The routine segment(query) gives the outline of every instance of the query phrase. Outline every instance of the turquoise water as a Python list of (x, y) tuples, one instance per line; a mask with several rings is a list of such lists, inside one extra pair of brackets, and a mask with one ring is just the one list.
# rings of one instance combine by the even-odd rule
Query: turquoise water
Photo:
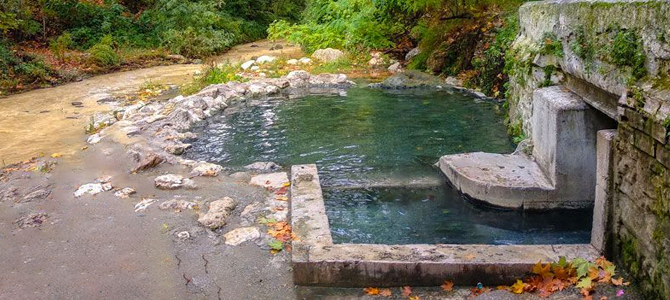
[[(346, 96), (310, 96), (298, 99), (279, 99), (264, 101), (250, 101), (228, 109), (225, 114), (212, 117), (195, 129), (199, 137), (185, 155), (190, 159), (205, 160), (236, 168), (258, 161), (273, 161), (283, 166), (314, 163), (318, 166), (332, 232), (336, 242), (378, 243), (541, 243), (548, 241), (559, 243), (585, 242), (588, 238), (588, 233), (575, 240), (575, 228), (558, 228), (549, 224), (548, 214), (531, 215), (487, 210), (473, 206), (445, 184), (426, 190), (352, 188), (383, 182), (390, 183), (419, 178), (444, 182), (434, 165), (441, 155), (478, 151), (510, 154), (514, 149), (506, 133), (501, 105), (479, 100), (451, 90), (431, 91), (390, 92), (357, 87), (349, 90)], [(529, 224), (521, 226), (495, 226), (489, 219), (497, 219), (504, 223)], [(590, 224), (582, 224), (582, 234), (589, 231)], [(422, 194), (431, 194), (429, 201), (423, 201)], [(533, 232), (540, 232), (533, 238)]]

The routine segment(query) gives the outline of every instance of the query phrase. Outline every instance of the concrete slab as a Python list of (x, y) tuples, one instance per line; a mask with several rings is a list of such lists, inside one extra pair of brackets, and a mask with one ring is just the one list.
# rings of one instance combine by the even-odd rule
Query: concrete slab
[(292, 227), (297, 239), (293, 242), (292, 263), (295, 284), (303, 285), (361, 287), (372, 286), (437, 286), (447, 279), (452, 280), (458, 285), (474, 285), (480, 282), (488, 286), (512, 283), (517, 278), (529, 272), (532, 266), (539, 261), (557, 261), (562, 255), (569, 259), (580, 257), (594, 260), (599, 253), (590, 245), (426, 245), (333, 244), (316, 166), (312, 165), (299, 165), (292, 168), (291, 192), (292, 196)]
[(533, 206), (532, 202), (545, 202), (550, 200), (553, 187), (540, 168), (529, 156), (523, 154), (517, 155), (509, 155), (478, 152), (443, 156), (439, 162), (439, 167), (449, 180), (458, 190), (472, 198), (484, 201), (495, 206), (518, 209)]

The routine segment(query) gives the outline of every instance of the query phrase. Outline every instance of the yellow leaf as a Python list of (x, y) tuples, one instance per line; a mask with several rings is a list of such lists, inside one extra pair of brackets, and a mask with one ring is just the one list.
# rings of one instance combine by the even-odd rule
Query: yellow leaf
[(285, 182), (287, 183), (283, 183), (282, 186), (284, 187), (288, 187), (292, 184), (289, 182)]
[(60, 153), (53, 153), (51, 156), (51, 158), (58, 158), (62, 157), (62, 154)]
[(364, 290), (367, 295), (379, 295), (380, 291), (378, 288), (372, 287), (367, 287), (369, 288), (365, 288)]
[(547, 264), (543, 266), (541, 261), (538, 262), (538, 263), (533, 266), (532, 271), (535, 274), (539, 275), (543, 277), (547, 277), (545, 275), (549, 274), (550, 272), (550, 264)]
[(410, 296), (409, 300), (419, 300), (421, 299), (417, 296)]
[(446, 280), (441, 286), (444, 291), (452, 291), (453, 289), (454, 283), (451, 281)]
[(616, 286), (620, 286), (623, 285), (623, 278), (621, 277), (618, 279), (616, 279), (612, 278), (611, 280), (612, 284)]
[(522, 280), (517, 280), (515, 284), (510, 288), (512, 288), (512, 292), (516, 294), (520, 294), (524, 292), (525, 285)]

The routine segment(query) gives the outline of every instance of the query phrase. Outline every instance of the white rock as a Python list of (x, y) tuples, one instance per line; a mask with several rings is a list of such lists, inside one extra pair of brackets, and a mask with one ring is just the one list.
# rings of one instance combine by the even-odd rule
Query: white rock
[(155, 184), (157, 188), (165, 190), (171, 190), (178, 189), (184, 187), (190, 189), (195, 189), (196, 187), (195, 183), (191, 179), (185, 178), (182, 175), (168, 174), (166, 175), (158, 176), (155, 180)]
[(269, 63), (274, 62), (277, 58), (273, 56), (269, 56), (265, 55), (260, 57), (256, 60), (256, 63), (261, 64)]
[(190, 176), (202, 176), (215, 177), (219, 175), (219, 174), (223, 169), (224, 168), (219, 165), (205, 162), (198, 162), (193, 169), (190, 174)]
[[(108, 183), (104, 184), (100, 183), (88, 183), (90, 184), (85, 184), (81, 186), (74, 192), (74, 196), (78, 198), (86, 194), (95, 195), (104, 192), (106, 187), (112, 187)], [(103, 185), (109, 185), (104, 187), (103, 186)]]
[(290, 80), (299, 79), (303, 80), (307, 80), (309, 79), (311, 75), (307, 72), (303, 70), (296, 70), (298, 71), (293, 71), (289, 73), (286, 77), (286, 79)]
[(183, 200), (172, 199), (172, 200), (165, 201), (158, 205), (159, 209), (164, 210), (183, 210), (192, 209), (197, 206), (197, 203), (189, 201)]
[(114, 195), (119, 198), (125, 199), (130, 197), (131, 194), (135, 194), (136, 192), (136, 190), (130, 187), (126, 187), (118, 191), (116, 191)]
[(321, 49), (317, 50), (313, 53), (311, 57), (316, 60), (323, 62), (332, 62), (345, 57), (345, 54), (341, 50), (329, 48), (325, 48), (327, 49)]
[(299, 60), (295, 59), (291, 59), (286, 62), (289, 65), (295, 65), (299, 64)]
[(388, 67), (389, 72), (394, 73), (396, 73), (402, 71), (402, 67), (400, 63), (398, 62), (395, 63)]
[(276, 173), (264, 174), (253, 176), (250, 181), (250, 184), (259, 186), (267, 188), (277, 189), (282, 187), (289, 182), (289, 180), (286, 172), (280, 172)]
[(418, 47), (413, 49), (406, 54), (405, 59), (407, 61), (409, 61), (416, 56), (421, 53), (421, 51)]
[(274, 162), (256, 162), (243, 167), (249, 170), (265, 172), (270, 171), (276, 171), (282, 168)]
[(260, 238), (260, 231), (255, 227), (244, 227), (242, 228), (235, 229), (225, 234), (224, 236), (226, 240), (225, 242), (227, 245), (236, 246), (248, 241), (252, 241)]
[(90, 144), (96, 144), (100, 142), (102, 138), (102, 136), (98, 133), (92, 135), (87, 139), (87, 143)]
[(184, 231), (176, 233), (176, 236), (181, 239), (189, 239), (190, 237), (190, 233), (187, 231)]
[(225, 197), (223, 199), (211, 202), (209, 206), (209, 211), (205, 214), (199, 217), (198, 222), (207, 227), (214, 229), (218, 228), (226, 224), (226, 219), (235, 208), (237, 206), (237, 202), (231, 198)]
[(146, 210), (150, 205), (154, 204), (157, 200), (155, 199), (143, 199), (141, 202), (137, 203), (134, 207), (134, 211), (137, 212), (142, 212)]
[(310, 58), (304, 57), (298, 60), (299, 63), (304, 65), (308, 65), (312, 63), (312, 60)]
[(256, 72), (254, 71), (259, 71), (260, 69), (260, 67), (258, 66), (254, 66), (250, 68), (250, 70)]
[(254, 65), (255, 61), (254, 60), (250, 60), (245, 62), (241, 65), (241, 68), (244, 70), (246, 70), (250, 68)]

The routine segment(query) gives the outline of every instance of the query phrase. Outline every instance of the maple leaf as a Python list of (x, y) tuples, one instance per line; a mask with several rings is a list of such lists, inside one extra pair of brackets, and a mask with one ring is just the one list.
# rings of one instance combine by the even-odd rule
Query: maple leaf
[(612, 278), (611, 280), (612, 284), (616, 286), (620, 286), (623, 285), (623, 278), (621, 277), (618, 279), (616, 279)]
[(392, 291), (389, 289), (382, 289), (379, 291), (379, 295), (382, 296), (387, 297), (391, 297), (392, 295)]
[(600, 276), (600, 272), (598, 267), (592, 266), (588, 268), (588, 277), (593, 280), (596, 279), (598, 279)]
[(446, 280), (441, 286), (441, 288), (445, 291), (452, 291), (453, 289), (454, 283), (451, 281)]
[(551, 265), (549, 264), (547, 264), (543, 266), (541, 261), (538, 262), (538, 263), (533, 266), (532, 271), (535, 274), (545, 277), (549, 274), (551, 274), (550, 269)]
[(371, 287), (367, 287), (369, 288), (365, 288), (364, 291), (366, 294), (367, 295), (379, 295), (380, 291), (379, 288)]
[(589, 290), (591, 289), (593, 285), (592, 280), (590, 277), (585, 277), (580, 280), (576, 286), (577, 288)]
[(601, 283), (608, 283), (610, 282), (612, 278), (610, 273), (604, 270), (601, 270), (599, 273), (599, 278), (598, 282)]
[(402, 294), (404, 297), (408, 297), (412, 294), (412, 290), (410, 286), (405, 286), (400, 290), (402, 290)]
[(517, 294), (521, 294), (523, 293), (526, 286), (526, 284), (521, 280), (517, 280), (515, 284), (511, 286), (512, 290), (513, 293)]

